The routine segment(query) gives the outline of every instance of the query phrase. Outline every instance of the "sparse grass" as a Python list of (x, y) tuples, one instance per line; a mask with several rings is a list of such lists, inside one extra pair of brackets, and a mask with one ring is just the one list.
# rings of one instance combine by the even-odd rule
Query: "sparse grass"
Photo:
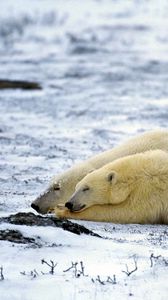
[(131, 276), (130, 275), (138, 270), (137, 263), (136, 259), (134, 257), (134, 265), (135, 265), (134, 269), (130, 270), (129, 269), (127, 263), (126, 266), (126, 272), (125, 270), (121, 271), (127, 275), (127, 276)]
[(0, 281), (3, 281), (4, 279), (3, 271), (3, 267), (1, 265), (0, 270)]
[[(84, 265), (82, 261), (79, 262), (81, 263), (76, 262), (74, 263), (72, 262), (70, 267), (62, 272), (67, 272), (71, 270), (73, 270), (74, 274), (76, 278), (80, 277), (81, 275), (87, 277), (89, 276), (85, 274), (85, 269)], [(79, 265), (79, 268), (76, 267)]]
[(52, 274), (53, 276), (55, 268), (57, 265), (58, 264), (53, 262), (55, 261), (51, 260), (50, 259), (50, 263), (49, 263), (43, 259), (41, 261), (42, 264), (46, 264), (50, 269), (49, 274)]
[[(98, 283), (101, 285), (105, 285), (109, 284), (116, 285), (117, 283), (116, 275), (111, 276), (107, 276), (104, 280), (99, 274), (94, 278), (89, 275), (85, 273), (85, 267), (83, 261), (79, 261), (81, 262), (71, 262), (71, 265), (66, 269), (61, 272), (66, 273), (71, 272), (74, 276), (74, 278), (86, 277), (90, 279), (93, 283)], [(51, 260), (49, 262), (43, 259), (42, 258), (41, 263), (47, 265), (49, 268), (49, 270), (46, 274), (42, 271), (39, 272), (35, 269), (27, 273), (25, 271), (21, 272), (20, 273), (20, 274), (25, 276), (29, 276), (33, 279), (39, 276), (44, 275), (50, 274), (55, 275), (55, 269), (58, 264)], [(152, 253), (149, 259), (150, 259), (150, 267), (152, 268), (157, 263), (163, 264), (167, 267), (168, 266), (168, 262), (165, 258), (160, 255), (156, 256)], [(134, 267), (133, 268), (129, 267), (126, 263), (126, 270), (122, 270), (122, 272), (126, 274), (129, 278), (133, 273), (138, 272), (138, 267), (137, 260), (134, 255), (133, 259), (134, 263)], [(3, 273), (3, 269), (1, 266), (0, 271), (0, 280), (4, 279)]]
[(102, 285), (104, 285), (108, 283), (113, 284), (117, 284), (116, 277), (116, 275), (113, 275), (113, 278), (112, 278), (109, 276), (108, 275), (106, 280), (102, 280), (100, 277), (100, 275), (97, 275), (96, 279), (91, 278), (93, 279), (90, 280), (94, 283), (97, 281), (98, 282)]
[(154, 256), (153, 252), (150, 257), (150, 264), (151, 262), (150, 266), (153, 267), (154, 265), (155, 264), (159, 262), (160, 263), (165, 264), (163, 265), (168, 266), (168, 260), (166, 260), (163, 256), (159, 255), (158, 256)]

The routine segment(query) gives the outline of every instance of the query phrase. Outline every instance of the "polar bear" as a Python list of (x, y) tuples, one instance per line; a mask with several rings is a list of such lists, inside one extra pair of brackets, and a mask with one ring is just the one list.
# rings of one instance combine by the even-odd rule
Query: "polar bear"
[[(77, 185), (74, 193), (70, 199), (65, 205), (70, 210), (63, 210), (56, 213), (61, 217), (65, 217), (77, 219), (81, 219), (119, 223), (129, 223), (154, 224), (161, 223), (168, 224), (168, 153), (161, 150), (154, 150), (128, 156), (123, 158), (118, 159), (89, 174), (82, 179)], [(89, 209), (90, 207), (95, 212), (90, 216)]]
[(92, 157), (84, 162), (77, 164), (72, 167), (58, 176), (54, 176), (47, 190), (34, 201), (31, 206), (40, 213), (44, 214), (55, 209), (57, 205), (61, 203), (65, 204), (73, 193), (75, 189), (76, 184), (85, 176), (90, 172), (99, 168), (110, 162), (122, 157), (133, 154), (142, 152), (153, 149), (160, 149), (168, 151), (168, 131), (164, 130), (157, 130), (144, 133), (133, 138), (126, 142), (121, 145)]

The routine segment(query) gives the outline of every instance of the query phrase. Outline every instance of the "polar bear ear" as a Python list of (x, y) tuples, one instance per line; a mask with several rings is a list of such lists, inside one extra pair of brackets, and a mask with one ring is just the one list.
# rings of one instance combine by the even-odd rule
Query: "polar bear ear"
[(107, 181), (109, 181), (109, 182), (114, 184), (114, 182), (115, 184), (117, 180), (117, 176), (116, 172), (112, 171), (107, 175)]

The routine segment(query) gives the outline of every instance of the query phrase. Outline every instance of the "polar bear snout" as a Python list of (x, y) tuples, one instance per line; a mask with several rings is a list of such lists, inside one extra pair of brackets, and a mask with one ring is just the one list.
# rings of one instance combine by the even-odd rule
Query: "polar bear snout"
[(66, 202), (65, 207), (66, 207), (72, 212), (78, 212), (82, 210), (87, 206), (83, 204), (82, 206), (82, 204), (78, 204), (70, 202)]
[(73, 208), (73, 203), (71, 202), (66, 202), (65, 207), (66, 207), (70, 210), (74, 209)]
[(37, 205), (33, 203), (32, 202), (31, 207), (38, 212), (40, 211), (39, 207), (37, 206), (39, 205)]
[(78, 212), (82, 210), (86, 207), (86, 205), (78, 204), (72, 204), (71, 202), (67, 202), (65, 205), (65, 207), (66, 207), (72, 212)]
[(65, 207), (66, 207), (72, 212), (76, 212), (80, 211), (85, 208), (85, 206), (87, 205), (83, 204), (78, 203), (78, 202), (75, 196), (73, 197), (69, 200), (69, 201), (65, 203)]

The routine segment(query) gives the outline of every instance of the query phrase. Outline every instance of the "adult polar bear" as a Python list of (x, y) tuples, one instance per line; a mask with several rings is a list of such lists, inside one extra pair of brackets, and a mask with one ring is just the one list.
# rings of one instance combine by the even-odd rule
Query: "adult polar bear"
[[(40, 213), (44, 214), (55, 209), (58, 204), (65, 204), (74, 192), (76, 184), (84, 177), (90, 172), (99, 168), (110, 162), (122, 157), (137, 153), (144, 152), (148, 150), (160, 149), (168, 151), (168, 131), (162, 130), (158, 130), (145, 133), (131, 139), (127, 142), (123, 144), (108, 151), (99, 154), (81, 163), (77, 164), (60, 175), (54, 177), (48, 189), (33, 202), (31, 206)], [(94, 216), (94, 208), (89, 208), (90, 219), (92, 220), (92, 212)], [(108, 207), (104, 206), (104, 210), (109, 209)]]
[[(168, 224), (168, 153), (161, 150), (152, 150), (144, 153), (140, 153), (117, 159), (111, 163), (107, 164), (101, 168), (84, 177), (77, 185), (74, 193), (69, 201), (64, 205), (72, 211), (62, 210), (59, 215), (62, 217), (69, 217), (77, 219), (89, 219), (103, 221), (108, 221), (118, 223), (140, 223), (144, 224), (151, 223), (157, 224), (158, 223)], [(89, 207), (94, 208), (94, 215), (89, 216)], [(108, 205), (105, 208), (104, 204)]]

